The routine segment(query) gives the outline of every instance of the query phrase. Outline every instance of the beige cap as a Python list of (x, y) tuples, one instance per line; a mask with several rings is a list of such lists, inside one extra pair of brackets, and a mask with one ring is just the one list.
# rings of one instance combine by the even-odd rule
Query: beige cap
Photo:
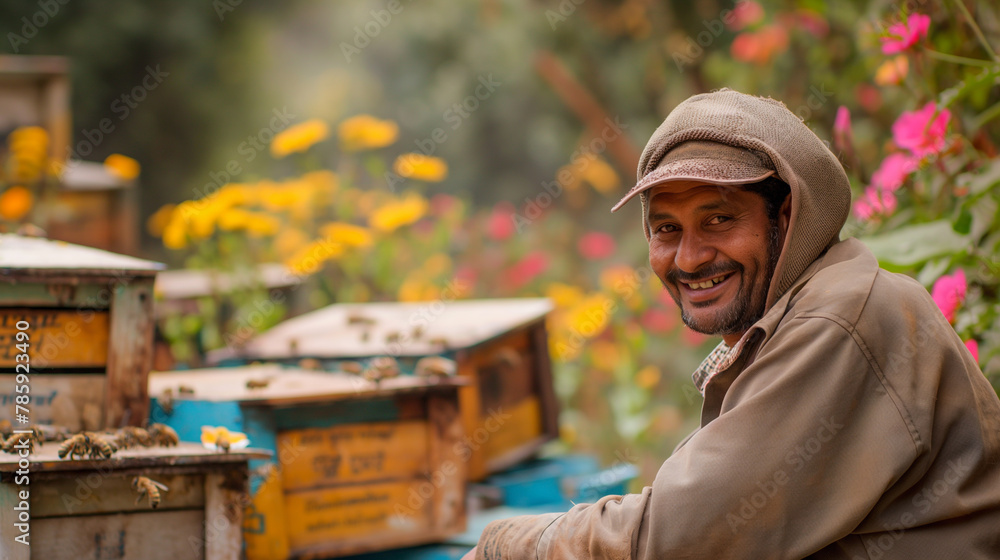
[(634, 197), (656, 186), (676, 182), (679, 186), (690, 187), (690, 183), (699, 183), (719, 185), (730, 185), (755, 183), (775, 174), (775, 171), (763, 157), (750, 150), (716, 142), (700, 140), (689, 140), (681, 143), (666, 153), (656, 167), (642, 178), (610, 211), (615, 212)]

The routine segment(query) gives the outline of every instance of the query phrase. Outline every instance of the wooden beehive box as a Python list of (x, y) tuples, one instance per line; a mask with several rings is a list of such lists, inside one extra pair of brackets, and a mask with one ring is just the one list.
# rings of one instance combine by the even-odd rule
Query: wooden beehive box
[[(150, 391), (154, 398), (152, 419), (175, 427), (183, 441), (199, 439), (202, 425), (221, 425), (246, 433), (252, 445), (274, 451), (275, 461), (252, 465), (260, 478), (254, 481), (254, 497), (247, 511), (244, 535), (248, 560), (282, 560), (286, 558), (324, 558), (439, 541), (465, 530), (465, 466), (458, 447), (463, 435), (456, 394), (460, 379), (433, 381), (406, 375), (377, 384), (349, 374), (286, 369), (274, 364), (268, 365), (155, 373), (150, 376)], [(248, 388), (248, 381), (265, 382), (267, 387)], [(165, 400), (167, 390), (174, 396)]]
[[(162, 264), (61, 242), (2, 233), (0, 237), (0, 417), (23, 427), (15, 416), (15, 376), (27, 372), (30, 380), (29, 423), (49, 423), (64, 426), (72, 431), (91, 430), (141, 424), (148, 416), (147, 376), (152, 355), (153, 311), (153, 277)], [(19, 322), (26, 321), (28, 337), (27, 359), (19, 357), (22, 353), (15, 345)]]
[[(142, 559), (147, 560), (237, 560), (241, 558), (243, 506), (247, 503), (248, 460), (268, 458), (268, 453), (244, 450), (226, 454), (210, 451), (197, 444), (184, 444), (170, 448), (154, 448), (120, 451), (107, 461), (58, 459), (58, 443), (49, 443), (34, 450), (28, 467), (30, 484), (18, 485), (18, 456), (0, 454), (0, 556), (6, 560)], [(166, 486), (157, 509), (152, 509), (146, 499), (136, 502), (137, 494), (130, 486), (135, 476), (146, 476)], [(27, 502), (29, 548), (14, 539), (24, 533), (18, 525), (20, 512), (25, 511), (22, 501)], [(26, 501), (22, 492), (28, 492)]]
[(466, 437), (461, 446), (463, 455), (467, 457), (470, 479), (476, 480), (505, 469), (533, 455), (543, 443), (558, 437), (558, 407), (553, 388), (545, 318), (552, 306), (549, 300), (542, 298), (407, 303), (336, 304), (284, 322), (250, 340), (243, 348), (219, 351), (209, 355), (210, 362), (265, 360), (295, 363), (304, 358), (317, 359), (334, 368), (341, 361), (389, 354), (399, 359), (405, 368), (411, 368), (419, 357), (441, 355), (456, 359), (459, 375), (471, 383), (459, 392)]

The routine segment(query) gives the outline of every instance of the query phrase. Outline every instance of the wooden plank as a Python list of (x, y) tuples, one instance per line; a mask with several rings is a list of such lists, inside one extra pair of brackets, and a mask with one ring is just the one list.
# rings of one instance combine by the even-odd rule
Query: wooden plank
[(464, 434), (462, 419), (458, 409), (457, 395), (432, 395), (428, 397), (429, 420), (428, 425), (428, 452), (430, 459), (431, 473), (430, 480), (436, 489), (431, 501), (431, 526), (433, 533), (440, 535), (458, 534), (464, 531), (466, 526), (465, 495), (467, 472), (465, 457), (460, 444)]
[(244, 511), (244, 519), (243, 534), (248, 560), (286, 560), (289, 555), (289, 547), (286, 524), (285, 502), (281, 471), (271, 464), (263, 481), (253, 496), (251, 502)]
[(14, 336), (21, 331), (15, 325), (20, 321), (25, 321), (29, 326), (27, 330), (29, 363), (31, 368), (86, 367), (105, 367), (108, 357), (109, 327), (109, 312), (70, 309), (20, 308), (0, 308), (0, 368), (15, 368), (19, 363), (15, 357), (22, 352), (15, 345), (20, 343)]
[(542, 432), (548, 442), (559, 437), (558, 417), (559, 413), (559, 403), (555, 393), (548, 337), (544, 320), (529, 327), (531, 339), (531, 354), (533, 358), (535, 371), (535, 381), (540, 401), (543, 427)]
[(471, 436), (473, 443), (480, 443), (479, 434), (485, 432), (481, 448), (487, 463), (512, 451), (529, 444), (535, 445), (532, 450), (536, 449), (539, 443), (538, 439), (542, 432), (542, 417), (539, 397), (531, 396), (510, 407), (499, 407), (492, 412), (490, 417), (484, 418), (480, 426)]
[(64, 276), (70, 273), (76, 276), (105, 276), (112, 272), (118, 275), (128, 275), (138, 277), (152, 277), (156, 271), (164, 268), (164, 264), (109, 252), (94, 248), (41, 238), (25, 237), (14, 234), (0, 234), (0, 270), (8, 277), (16, 276), (26, 278), (55, 275)]
[(426, 479), (389, 482), (361, 484), (286, 494), (286, 514), (289, 543), (294, 554), (308, 550), (317, 551), (321, 550), (329, 554), (347, 554), (391, 548), (433, 539), (431, 520), (431, 502), (420, 493), (430, 497), (434, 486)]
[(110, 293), (105, 286), (98, 283), (80, 283), (80, 278), (72, 278), (63, 283), (40, 282), (36, 283), (18, 283), (16, 280), (0, 276), (0, 284), (3, 288), (0, 292), (0, 306), (10, 307), (27, 306), (60, 307), (71, 307), (79, 310), (81, 314), (86, 314), (89, 309), (107, 309), (110, 303)]
[(32, 524), (31, 560), (87, 559), (106, 560), (133, 559), (154, 560), (203, 559), (208, 557), (201, 543), (205, 524), (205, 514), (203, 510), (176, 510), (171, 511), (50, 518), (34, 520)]
[[(148, 499), (144, 498), (137, 502), (138, 494), (131, 486), (134, 476), (123, 476), (110, 469), (102, 469), (86, 473), (72, 473), (62, 478), (31, 485), (31, 514), (34, 519), (58, 516), (73, 516), (140, 511), (152, 511)], [(150, 473), (149, 478), (166, 486), (169, 490), (160, 492), (161, 498), (156, 511), (179, 509), (201, 509), (205, 506), (204, 475), (155, 474)]]
[[(237, 464), (253, 459), (270, 459), (271, 453), (257, 449), (243, 449), (226, 453), (209, 450), (199, 444), (182, 442), (179, 446), (143, 448), (117, 451), (111, 459), (101, 460), (80, 459), (74, 460), (60, 459), (57, 454), (60, 442), (49, 442), (36, 448), (29, 458), (31, 462), (30, 469), (33, 481), (36, 474), (71, 471), (84, 471), (102, 469), (112, 469), (118, 471), (125, 469), (159, 468), (183, 466)], [(18, 457), (10, 454), (0, 454), (0, 473), (4, 473), (3, 481), (9, 480), (18, 467)]]
[(248, 503), (247, 492), (247, 470), (244, 465), (221, 473), (210, 473), (205, 478), (205, 492), (206, 502), (204, 517), (205, 550), (206, 558), (213, 560), (239, 560), (242, 552), (242, 530), (244, 506)]
[(152, 363), (154, 319), (152, 310), (153, 304), (153, 278), (135, 278), (131, 283), (117, 286), (110, 310), (110, 336), (114, 343), (110, 348), (107, 363), (107, 379), (105, 417), (105, 427), (116, 428), (125, 425), (140, 425), (147, 419), (149, 411), (148, 384), (148, 373)]
[[(30, 488), (26, 485), (22, 486), (9, 483), (0, 485), (0, 560), (29, 560), (31, 549), (15, 539), (24, 534), (15, 524), (21, 522), (19, 515), (24, 508), (22, 491), (28, 493), (28, 503), (30, 508)], [(28, 519), (28, 542), (33, 544), (35, 536), (31, 533), (35, 530), (32, 520)], [(15, 510), (15, 507), (20, 507), (20, 510)], [(29, 508), (28, 514), (32, 514)]]
[[(104, 374), (73, 374), (69, 375), (49, 374), (33, 374), (30, 378), (30, 392), (29, 409), (32, 423), (41, 423), (62, 426), (71, 432), (100, 430), (104, 425), (104, 410), (106, 378)], [(14, 422), (15, 375), (0, 375), (0, 418)]]
[(420, 474), (429, 475), (428, 454), (428, 423), (423, 421), (406, 421), (357, 424), (320, 429), (297, 430), (280, 432), (277, 440), (279, 449), (296, 449), (297, 458), (283, 466), (284, 488), (289, 491), (314, 487), (391, 478), (412, 478)]

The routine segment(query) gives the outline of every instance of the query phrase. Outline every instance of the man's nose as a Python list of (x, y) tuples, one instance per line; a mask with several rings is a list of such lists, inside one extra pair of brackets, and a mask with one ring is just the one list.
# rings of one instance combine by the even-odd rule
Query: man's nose
[(685, 233), (681, 239), (674, 257), (675, 264), (681, 271), (689, 273), (694, 273), (704, 265), (712, 261), (715, 256), (715, 250), (699, 236), (691, 233)]

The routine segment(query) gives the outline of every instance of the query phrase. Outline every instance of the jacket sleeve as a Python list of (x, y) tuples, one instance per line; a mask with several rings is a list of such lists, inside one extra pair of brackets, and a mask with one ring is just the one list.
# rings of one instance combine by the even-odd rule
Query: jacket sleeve
[(561, 516), (526, 516), (489, 524), (481, 538), (476, 560), (567, 560), (584, 558), (641, 560), (696, 559), (801, 559), (846, 536), (865, 518), (879, 499), (915, 460), (919, 435), (911, 431), (908, 416), (863, 343), (849, 326), (833, 317), (812, 316), (789, 319), (759, 350), (756, 360), (734, 381), (723, 401), (721, 414), (693, 435), (688, 442), (663, 463), (653, 483), (639, 494), (605, 497), (594, 504), (577, 506)]

